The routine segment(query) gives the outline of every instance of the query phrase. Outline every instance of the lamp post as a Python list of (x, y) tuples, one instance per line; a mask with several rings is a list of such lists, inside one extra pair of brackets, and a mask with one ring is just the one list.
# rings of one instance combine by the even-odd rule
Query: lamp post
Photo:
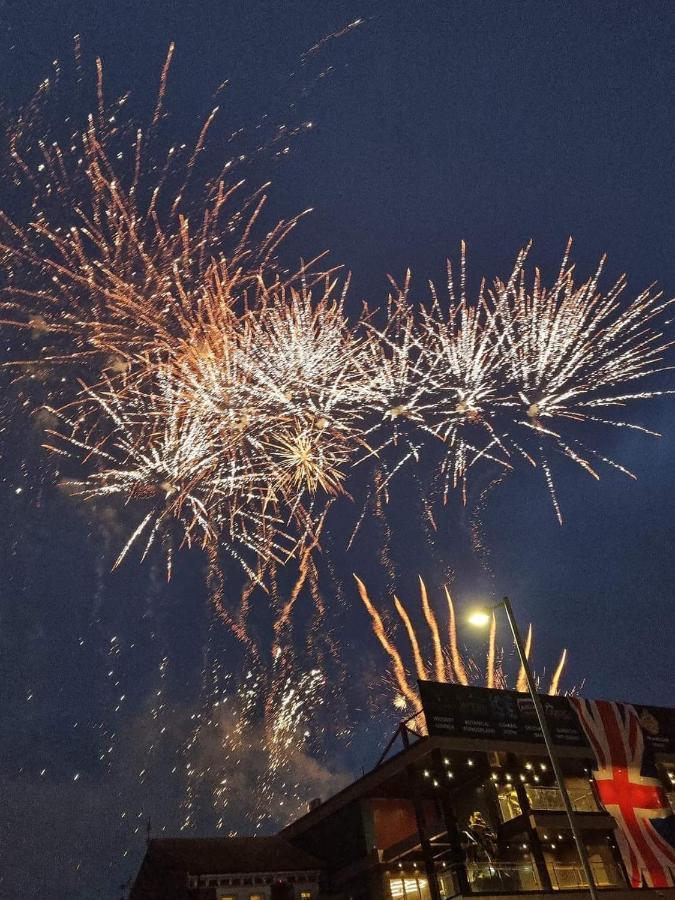
[(577, 850), (588, 885), (592, 900), (599, 900), (586, 848), (576, 824), (572, 805), (558, 761), (540, 697), (537, 691), (511, 605), (508, 597), (504, 597), (502, 601), (491, 607), (486, 607), (472, 614), (468, 621), (474, 625), (484, 625), (489, 622), (490, 614), (499, 608), (504, 608), (523, 669), (553, 770), (563, 802)]

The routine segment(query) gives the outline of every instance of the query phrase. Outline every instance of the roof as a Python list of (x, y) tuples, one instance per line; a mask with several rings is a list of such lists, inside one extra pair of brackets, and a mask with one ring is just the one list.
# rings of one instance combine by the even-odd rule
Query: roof
[(151, 840), (131, 893), (132, 900), (147, 900), (160, 897), (164, 900), (187, 897), (186, 875), (231, 874), (318, 871), (323, 867), (317, 859), (278, 836), (257, 836), (251, 837), (195, 838), (157, 839)]
[(276, 836), (205, 838), (200, 839), (188, 838), (151, 840), (147, 853), (160, 854), (193, 875), (216, 873), (220, 874), (256, 872), (287, 872), (321, 869), (321, 863), (313, 856), (294, 846), (284, 839)]

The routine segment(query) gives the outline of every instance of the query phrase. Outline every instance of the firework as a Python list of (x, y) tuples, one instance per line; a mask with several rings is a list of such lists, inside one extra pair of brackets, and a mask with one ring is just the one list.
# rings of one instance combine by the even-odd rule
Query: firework
[[(651, 288), (624, 304), (625, 277), (604, 294), (598, 289), (603, 263), (583, 284), (575, 284), (568, 248), (554, 284), (547, 289), (537, 271), (531, 287), (525, 269), (529, 247), (518, 254), (510, 276), (469, 292), (465, 246), (456, 273), (450, 264), (444, 293), (432, 286), (429, 305), (412, 302), (410, 272), (400, 288), (394, 283), (383, 312), (364, 307), (359, 316), (347, 315), (348, 278), (317, 270), (316, 261), (283, 271), (276, 261), (276, 249), (297, 220), (284, 221), (256, 237), (264, 191), (246, 193), (232, 174), (233, 159), (219, 160), (214, 172), (204, 171), (205, 149), (218, 112), (212, 109), (192, 143), (160, 149), (171, 48), (160, 78), (157, 101), (148, 126), (140, 129), (122, 115), (126, 98), (106, 104), (101, 65), (97, 66), (96, 102), (85, 126), (60, 141), (36, 138), (36, 123), (55, 86), (47, 83), (8, 135), (14, 187), (27, 191), (29, 211), (21, 224), (0, 213), (4, 325), (40, 344), (32, 359), (10, 358), (13, 373), (37, 375), (57, 366), (65, 375), (48, 397), (59, 424), (49, 448), (86, 462), (86, 475), (70, 485), (84, 499), (117, 497), (139, 513), (117, 562), (139, 541), (143, 554), (177, 530), (180, 544), (222, 545), (243, 562), (249, 576), (317, 546), (316, 536), (335, 498), (352, 495), (353, 468), (374, 459), (374, 491), (386, 502), (396, 472), (417, 460), (438, 474), (431, 492), (446, 499), (451, 488), (460, 487), (466, 503), (468, 473), (482, 461), (509, 473), (523, 461), (542, 467), (558, 518), (562, 520), (549, 456), (558, 452), (596, 477), (597, 460), (633, 474), (587, 441), (588, 426), (615, 426), (650, 431), (610, 411), (666, 392), (644, 383), (661, 372), (670, 341), (659, 328), (671, 303)], [(435, 647), (433, 670), (439, 678), (445, 671), (438, 634), (424, 606)]]
[(432, 301), (430, 309), (422, 308), (420, 328), (429, 389), (435, 401), (431, 406), (429, 428), (448, 448), (442, 466), (445, 497), (450, 481), (455, 488), (461, 483), (465, 500), (467, 470), (483, 457), (510, 469), (509, 452), (497, 431), (493, 419), (494, 406), (499, 400), (504, 383), (505, 363), (502, 351), (503, 337), (497, 326), (496, 311), (486, 297), (484, 281), (480, 287), (477, 298), (473, 303), (467, 297), (467, 280), (465, 246), (461, 246), (459, 290), (457, 295), (452, 266), (448, 263), (447, 284), (448, 304), (445, 310), (433, 283), (431, 287)]
[(278, 521), (265, 509), (256, 475), (237, 462), (237, 434), (231, 435), (231, 446), (225, 447), (222, 434), (213, 429), (210, 422), (186, 407), (181, 385), (164, 372), (157, 376), (157, 388), (150, 393), (132, 387), (119, 391), (107, 380), (105, 389), (86, 390), (86, 415), (79, 408), (76, 419), (53, 409), (61, 428), (48, 431), (53, 442), (47, 445), (52, 451), (70, 457), (76, 454), (93, 469), (85, 479), (65, 481), (65, 486), (85, 500), (117, 498), (141, 508), (142, 516), (116, 560), (117, 567), (134, 543), (144, 541), (143, 558), (159, 536), (166, 549), (170, 575), (173, 543), (171, 529), (178, 526), (181, 545), (224, 543), (232, 554), (243, 561), (237, 546), (249, 548), (260, 559), (278, 554), (285, 558), (293, 546), (283, 549)]
[(504, 414), (512, 446), (532, 461), (541, 462), (558, 520), (563, 521), (546, 448), (563, 455), (597, 479), (596, 462), (603, 462), (634, 478), (633, 473), (576, 435), (573, 429), (588, 425), (632, 429), (655, 436), (655, 431), (605, 412), (673, 392), (646, 388), (643, 383), (667, 369), (663, 358), (673, 342), (664, 333), (665, 315), (674, 300), (664, 300), (662, 293), (649, 287), (627, 304), (622, 301), (628, 283), (622, 275), (605, 295), (598, 286), (604, 265), (604, 257), (588, 280), (575, 286), (574, 269), (569, 260), (571, 242), (565, 252), (558, 277), (549, 289), (544, 286), (538, 269), (529, 291), (522, 267), (525, 256), (521, 256), (508, 285), (496, 281), (494, 295), (499, 298), (497, 328), (501, 335), (508, 389), (495, 404), (496, 414)]
[[(394, 691), (393, 706), (404, 709), (410, 706), (416, 714), (420, 707), (420, 699), (410, 673), (414, 671), (418, 679), (427, 680), (432, 673), (433, 680), (445, 683), (476, 684), (484, 683), (487, 687), (504, 689), (508, 687), (508, 675), (503, 666), (504, 651), (496, 648), (496, 622), (493, 614), (490, 624), (486, 665), (483, 671), (473, 658), (462, 654), (458, 646), (454, 604), (448, 589), (444, 589), (448, 607), (448, 644), (441, 640), (438, 616), (429, 600), (427, 590), (423, 580), (419, 578), (421, 605), (428, 631), (428, 641), (432, 652), (427, 658), (423, 638), (415, 627), (407, 610), (398, 597), (394, 596), (394, 607), (405, 628), (412, 654), (413, 667), (406, 666), (404, 652), (396, 643), (393, 630), (387, 629), (381, 615), (370, 598), (366, 586), (358, 577), (354, 575), (359, 595), (370, 617), (374, 633), (391, 662), (391, 684)], [(568, 652), (563, 650), (560, 660), (552, 676), (548, 690), (548, 694), (558, 694)], [(530, 624), (526, 647), (526, 655), (529, 661), (532, 645), (532, 628)], [(521, 666), (515, 690), (523, 690), (525, 676)]]
[[(21, 223), (0, 211), (0, 253), (6, 277), (1, 305), (6, 325), (43, 339), (39, 363), (83, 363), (113, 373), (156, 361), (158, 352), (168, 356), (178, 340), (190, 336), (205, 323), (228, 320), (232, 306), (246, 301), (247, 292), (257, 286), (261, 277), (275, 270), (274, 253), (298, 218), (282, 222), (252, 240), (252, 230), (265, 203), (264, 187), (247, 193), (243, 181), (233, 177), (234, 159), (224, 159), (214, 172), (202, 172), (201, 161), (218, 113), (218, 106), (209, 112), (194, 142), (167, 146), (161, 135), (166, 89), (173, 49), (171, 45), (161, 76), (156, 105), (150, 122), (146, 127), (134, 124), (123, 112), (128, 96), (106, 104), (101, 62), (97, 61), (96, 106), (80, 130), (74, 129), (59, 139), (48, 125), (46, 135), (39, 132), (44, 117), (57, 118), (58, 80), (46, 80), (27, 109), (18, 118), (8, 134), (12, 186), (29, 210)], [(37, 362), (18, 359), (13, 365)]]
[(327, 495), (343, 494), (346, 475), (354, 453), (363, 443), (363, 399), (369, 385), (361, 359), (362, 345), (345, 315), (344, 304), (348, 281), (334, 298), (338, 282), (327, 278), (318, 297), (304, 284), (301, 290), (281, 288), (264, 296), (255, 315), (249, 316), (247, 350), (242, 362), (251, 389), (258, 398), (268, 424), (262, 440), (275, 474), (270, 486), (273, 494), (283, 494), (290, 508), (294, 509), (306, 493), (313, 497), (320, 489)]

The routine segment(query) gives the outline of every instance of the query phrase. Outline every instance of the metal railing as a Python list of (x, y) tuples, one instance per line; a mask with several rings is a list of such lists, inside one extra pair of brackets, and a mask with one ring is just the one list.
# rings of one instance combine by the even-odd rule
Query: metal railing
[[(561, 811), (565, 809), (560, 791), (557, 787), (537, 787), (527, 784), (525, 788), (532, 810), (553, 811)], [(598, 812), (599, 808), (591, 788), (576, 789), (568, 787), (568, 791), (573, 808), (580, 812)]]
[(494, 862), (492, 863), (472, 863), (467, 865), (467, 876), (473, 892), (479, 892), (506, 891), (511, 892), (540, 890), (541, 886), (537, 871), (533, 864), (518, 864)]
[[(561, 890), (587, 887), (587, 881), (582, 866), (570, 865), (560, 865), (554, 864), (549, 866), (549, 872), (553, 888)], [(621, 886), (625, 884), (622, 872), (617, 865), (610, 863), (592, 863), (591, 868), (596, 886), (601, 887)]]

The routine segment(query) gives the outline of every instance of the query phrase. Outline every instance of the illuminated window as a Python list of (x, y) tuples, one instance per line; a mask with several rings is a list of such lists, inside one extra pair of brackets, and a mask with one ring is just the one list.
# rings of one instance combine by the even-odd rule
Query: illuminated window
[(301, 891), (300, 894), (300, 900), (311, 900), (312, 896), (311, 891)]
[(264, 898), (263, 894), (259, 893), (252, 893), (254, 894), (250, 894), (249, 900), (264, 900)]
[(430, 900), (430, 895), (427, 879), (415, 875), (411, 877), (404, 877), (398, 878), (390, 876), (389, 884), (390, 888), (390, 895), (393, 900)]

